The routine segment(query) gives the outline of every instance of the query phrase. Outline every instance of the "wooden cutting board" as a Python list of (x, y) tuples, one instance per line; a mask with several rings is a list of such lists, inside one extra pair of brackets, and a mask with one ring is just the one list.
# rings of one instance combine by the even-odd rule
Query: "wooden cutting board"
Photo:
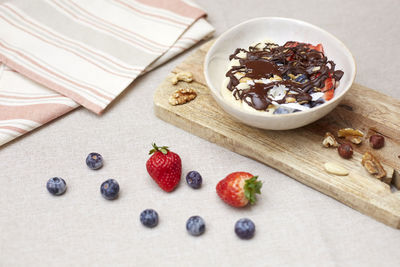
[[(366, 151), (371, 151), (380, 159), (388, 173), (400, 169), (400, 101), (378, 92), (360, 85), (354, 84), (340, 105), (327, 116), (312, 124), (299, 129), (284, 131), (270, 131), (253, 128), (236, 121), (221, 109), (213, 99), (207, 86), (203, 74), (203, 63), (205, 55), (212, 43), (211, 41), (205, 44), (174, 69), (156, 91), (154, 97), (154, 111), (158, 117), (180, 128), (233, 151), (266, 164), (307, 185), (375, 219), (395, 228), (400, 228), (400, 192), (370, 175), (361, 164), (362, 154)], [(351, 160), (346, 160), (339, 157), (336, 149), (323, 147), (322, 142), (325, 132), (330, 131), (336, 135), (337, 130), (346, 127), (356, 128), (366, 133), (367, 137), (360, 146), (354, 146), (355, 152)], [(168, 98), (177, 88), (195, 88), (198, 93), (197, 98), (187, 104), (175, 106), (169, 105)], [(350, 170), (350, 174), (346, 176), (338, 176), (326, 173), (323, 166), (324, 162), (337, 162)], [(191, 83), (180, 82), (176, 85), (171, 84), (170, 80), (173, 74), (181, 71), (189, 71), (193, 73), (195, 80)], [(369, 147), (368, 137), (374, 133), (379, 133), (385, 136), (385, 146), (379, 150), (374, 150)], [(400, 184), (398, 175), (394, 174), (394, 181)]]

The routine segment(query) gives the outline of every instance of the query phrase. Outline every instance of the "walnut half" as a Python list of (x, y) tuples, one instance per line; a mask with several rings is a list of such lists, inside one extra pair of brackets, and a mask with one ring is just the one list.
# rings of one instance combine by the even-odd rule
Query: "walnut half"
[(169, 103), (174, 106), (184, 104), (196, 98), (197, 94), (195, 90), (191, 88), (186, 88), (188, 89), (179, 89), (175, 91), (174, 92), (169, 98)]
[(326, 131), (325, 136), (322, 143), (324, 147), (338, 147), (339, 145), (332, 133), (328, 132), (327, 133)]
[(368, 172), (377, 178), (377, 179), (382, 180), (386, 177), (386, 171), (385, 171), (380, 163), (377, 158), (373, 156), (370, 152), (365, 152), (362, 158), (362, 164)]
[(353, 143), (358, 145), (359, 144), (362, 142), (362, 138), (364, 135), (364, 133), (359, 130), (351, 128), (344, 128), (339, 130), (338, 131), (338, 137), (344, 138), (347, 140), (348, 140)]

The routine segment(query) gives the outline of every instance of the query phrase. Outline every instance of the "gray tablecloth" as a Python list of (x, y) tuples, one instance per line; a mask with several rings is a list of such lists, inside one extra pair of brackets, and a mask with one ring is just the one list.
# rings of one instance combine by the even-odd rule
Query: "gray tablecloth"
[[(0, 266), (220, 266), (269, 266), (280, 265), (315, 266), (399, 266), (400, 231), (384, 225), (262, 164), (236, 154), (185, 132), (156, 118), (152, 109), (152, 96), (156, 87), (176, 64), (184, 59), (180, 57), (137, 80), (101, 118), (82, 108), (0, 149), (0, 179), (2, 187), (0, 194)], [(209, 20), (215, 27), (218, 34), (241, 21), (259, 16), (286, 16), (304, 20), (320, 26), (334, 34), (348, 46), (356, 58), (358, 69), (356, 82), (395, 97), (400, 98), (399, 59), (400, 4), (398, 0), (366, 1), (227, 1), (204, 0), (198, 2), (209, 12)], [(183, 182), (175, 192), (168, 194), (160, 190), (148, 176), (145, 165), (150, 144), (154, 141), (161, 145), (167, 144), (182, 156), (184, 173), (195, 168), (204, 176), (204, 187), (195, 192)], [(262, 195), (258, 205), (242, 210), (233, 209), (221, 202), (215, 193), (215, 184), (228, 173), (237, 170), (245, 170), (259, 175), (265, 181)], [(249, 217), (257, 224), (256, 237), (250, 241), (241, 241), (233, 233), (234, 222), (242, 217)], [(99, 185), (105, 178), (116, 178), (121, 186), (120, 198), (115, 201), (106, 201), (99, 195)], [(207, 222), (207, 232), (196, 239), (186, 233), (185, 222), (188, 216), (200, 214)], [(63, 197), (51, 197), (44, 187), (47, 179), (53, 176), (62, 176), (68, 182), (68, 190)], [(160, 216), (160, 225), (154, 229), (144, 229), (138, 219), (140, 211), (150, 207), (156, 209)], [(101, 153), (105, 159), (105, 167), (98, 171), (89, 171), (84, 162), (86, 154), (93, 151)]]

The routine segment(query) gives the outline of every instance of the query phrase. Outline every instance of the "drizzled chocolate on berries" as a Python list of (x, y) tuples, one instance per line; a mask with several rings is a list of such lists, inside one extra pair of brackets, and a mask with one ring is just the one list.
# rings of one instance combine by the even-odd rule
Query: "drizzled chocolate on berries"
[(231, 62), (236, 61), (225, 75), (229, 78), (227, 89), (231, 91), (236, 100), (243, 101), (256, 110), (266, 111), (275, 110), (279, 107), (285, 107), (291, 109), (293, 112), (314, 107), (325, 102), (333, 97), (334, 91), (343, 75), (343, 71), (339, 70), (335, 70), (335, 63), (324, 55), (323, 49), (321, 44), (314, 46), (310, 44), (289, 41), (282, 46), (272, 43), (259, 43), (246, 49), (238, 48), (229, 58)]

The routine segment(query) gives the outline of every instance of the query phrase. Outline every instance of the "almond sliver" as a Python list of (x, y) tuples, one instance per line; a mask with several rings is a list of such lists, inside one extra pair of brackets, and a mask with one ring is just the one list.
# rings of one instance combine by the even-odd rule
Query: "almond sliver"
[(349, 174), (349, 171), (347, 169), (340, 165), (336, 163), (332, 162), (328, 162), (324, 164), (324, 166), (325, 170), (329, 173), (342, 176), (345, 176)]

